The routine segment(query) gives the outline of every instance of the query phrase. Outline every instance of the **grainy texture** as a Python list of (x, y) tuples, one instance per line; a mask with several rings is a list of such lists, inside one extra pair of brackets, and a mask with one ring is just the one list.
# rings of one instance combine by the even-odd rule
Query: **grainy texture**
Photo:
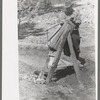
[[(33, 18), (28, 17), (24, 18), (21, 18), (21, 24), (19, 34), (19, 84), (20, 96), (20, 100), (96, 100), (95, 97), (95, 42), (94, 17), (94, 4), (91, 0), (77, 1), (72, 0), (77, 4), (75, 9), (79, 9), (81, 14), (82, 22), (80, 29), (81, 43), (80, 47), (81, 51), (80, 56), (86, 59), (87, 64), (84, 69), (80, 69), (80, 77), (83, 83), (85, 88), (82, 90), (78, 88), (78, 85), (75, 73), (72, 66), (64, 69), (58, 70), (57, 70), (53, 78), (53, 82), (49, 84), (35, 84), (33, 81), (33, 77), (38, 76), (34, 73), (36, 70), (41, 71), (43, 68), (48, 55), (47, 42), (47, 36), (45, 32), (43, 32), (44, 30), (48, 28), (54, 24), (59, 22), (59, 21), (63, 20), (64, 17), (62, 12), (57, 12), (55, 13), (51, 12), (44, 14), (40, 16), (37, 16)], [(52, 33), (55, 29), (53, 29), (48, 33)], [(70, 89), (72, 92), (71, 94), (69, 91)], [(56, 1), (54, 0), (53, 0), (51, 1)]]

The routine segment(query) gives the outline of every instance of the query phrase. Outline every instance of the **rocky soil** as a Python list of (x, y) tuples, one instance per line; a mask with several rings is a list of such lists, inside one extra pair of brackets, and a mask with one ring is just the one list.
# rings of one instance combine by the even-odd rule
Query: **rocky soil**
[[(36, 70), (41, 71), (44, 65), (48, 54), (47, 43), (47, 32), (45, 32), (43, 31), (59, 21), (59, 20), (63, 19), (63, 14), (61, 17), (62, 12), (56, 13), (48, 13), (44, 15), (38, 16), (36, 18), (28, 20), (23, 20), (20, 27), (19, 36), (19, 82), (20, 96), (20, 100), (96, 100), (95, 97), (95, 50), (95, 41), (94, 16), (93, 11), (94, 13), (94, 7), (93, 3), (85, 0), (84, 3), (80, 4), (80, 3), (81, 2), (76, 2), (76, 3), (81, 5), (79, 6), (78, 6), (74, 9), (79, 9), (82, 17), (82, 23), (80, 27), (81, 43), (81, 48), (80, 46), (81, 52), (80, 56), (86, 59), (87, 64), (84, 68), (80, 69), (81, 75), (81, 79), (84, 85), (84, 89), (79, 89), (77, 81), (73, 67), (69, 67), (65, 69), (59, 70), (57, 71), (55, 76), (53, 78), (53, 82), (52, 82), (49, 84), (36, 84), (33, 82), (33, 78), (35, 75), (34, 73)], [(53, 32), (56, 29), (53, 29), (49, 31), (49, 34)]]

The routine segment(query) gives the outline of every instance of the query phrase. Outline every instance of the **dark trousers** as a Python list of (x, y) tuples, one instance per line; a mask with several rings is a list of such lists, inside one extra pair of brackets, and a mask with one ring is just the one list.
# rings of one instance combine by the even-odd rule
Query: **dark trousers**
[[(76, 56), (77, 59), (79, 59), (80, 47), (80, 38), (79, 31), (77, 30), (73, 30), (72, 34), (71, 32), (72, 43), (73, 41), (73, 46)], [(70, 56), (70, 51), (68, 43), (68, 42), (67, 38), (63, 48), (63, 51), (66, 56)]]

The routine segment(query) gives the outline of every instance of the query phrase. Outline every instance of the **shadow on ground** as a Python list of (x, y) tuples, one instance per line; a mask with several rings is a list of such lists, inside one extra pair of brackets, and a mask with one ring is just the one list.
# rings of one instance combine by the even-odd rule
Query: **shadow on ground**
[(67, 77), (65, 76), (70, 75), (76, 72), (74, 71), (73, 67), (74, 66), (68, 66), (68, 67), (63, 69), (57, 70), (54, 74), (54, 78), (56, 79), (52, 81), (57, 81), (62, 78)]

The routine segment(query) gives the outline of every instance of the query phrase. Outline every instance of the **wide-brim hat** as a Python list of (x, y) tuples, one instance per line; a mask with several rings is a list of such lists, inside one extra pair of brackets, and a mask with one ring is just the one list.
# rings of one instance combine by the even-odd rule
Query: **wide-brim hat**
[(74, 10), (72, 6), (68, 6), (70, 7), (66, 7), (64, 10), (64, 11), (67, 16), (71, 16), (73, 14)]

